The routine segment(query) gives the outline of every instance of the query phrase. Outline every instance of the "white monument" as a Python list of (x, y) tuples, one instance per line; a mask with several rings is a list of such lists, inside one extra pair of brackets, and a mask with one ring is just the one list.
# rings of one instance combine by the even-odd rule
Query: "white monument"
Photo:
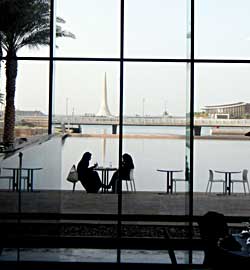
[(102, 95), (102, 99), (100, 108), (97, 114), (95, 115), (100, 116), (112, 116), (108, 107), (107, 98), (107, 84), (106, 73), (105, 71), (104, 80), (104, 86)]

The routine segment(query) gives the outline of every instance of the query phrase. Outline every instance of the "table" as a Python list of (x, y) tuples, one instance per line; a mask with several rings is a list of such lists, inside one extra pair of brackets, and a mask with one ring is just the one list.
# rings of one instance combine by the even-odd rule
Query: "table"
[(231, 175), (233, 174), (237, 174), (242, 172), (240, 171), (231, 171), (219, 170), (215, 170), (216, 173), (220, 173), (225, 174), (225, 188), (224, 193), (230, 195), (231, 193)]
[[(27, 191), (33, 191), (34, 172), (34, 171), (43, 169), (40, 167), (25, 167), (21, 168), (22, 171), (26, 171), (28, 173), (25, 175), (21, 174), (21, 179), (26, 180), (27, 180)], [(13, 191), (18, 191), (19, 189), (19, 183), (20, 175), (19, 177), (20, 172), (20, 168), (18, 167), (4, 167), (3, 169), (7, 170), (11, 170), (12, 172), (13, 183), (12, 186)]]
[(173, 173), (177, 172), (181, 172), (184, 170), (168, 169), (157, 169), (157, 171), (167, 173), (167, 188), (166, 192), (169, 193), (173, 193)]
[[(94, 169), (94, 170), (102, 172), (101, 173), (101, 178), (102, 184), (106, 185), (107, 186), (109, 182), (109, 172), (111, 171), (115, 171), (118, 169), (113, 167), (107, 167), (99, 166)], [(107, 192), (108, 189), (103, 187), (102, 188), (102, 192)]]

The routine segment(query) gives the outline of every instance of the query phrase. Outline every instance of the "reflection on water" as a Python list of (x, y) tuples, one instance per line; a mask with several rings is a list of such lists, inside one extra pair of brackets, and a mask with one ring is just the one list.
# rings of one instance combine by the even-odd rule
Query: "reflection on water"
[[(77, 164), (81, 158), (83, 153), (87, 151), (92, 153), (92, 163), (98, 162), (101, 165), (111, 165), (118, 168), (118, 159), (119, 141), (117, 137), (108, 136), (104, 137), (99, 135), (95, 137), (68, 137), (62, 142), (59, 137), (42, 144), (37, 145), (24, 151), (23, 162), (23, 167), (42, 167), (42, 170), (36, 172), (34, 176), (34, 189), (65, 189), (72, 190), (72, 184), (66, 181), (67, 175), (73, 164)], [(147, 133), (148, 129), (143, 127), (141, 133), (148, 134), (147, 138), (138, 136), (133, 136), (129, 138), (124, 138), (123, 143), (123, 152), (130, 153), (133, 157), (135, 165), (135, 169), (134, 173), (135, 177), (136, 187), (138, 191), (158, 191), (162, 192), (166, 191), (166, 174), (157, 171), (157, 169), (180, 169), (184, 171), (173, 176), (184, 179), (185, 161), (185, 138), (180, 139), (158, 138)], [(204, 192), (208, 181), (208, 169), (221, 170), (229, 170), (242, 171), (244, 168), (250, 170), (249, 159), (250, 145), (248, 140), (215, 140), (199, 139), (194, 141), (194, 192)], [(1, 168), (6, 167), (18, 166), (18, 154), (12, 157), (1, 161)], [(159, 134), (160, 130), (165, 130), (169, 134), (165, 127), (154, 128), (150, 127), (152, 133)], [(213, 184), (213, 191), (218, 192), (222, 191), (221, 183)], [(185, 182), (179, 182), (177, 186), (177, 191), (185, 191)], [(1, 181), (0, 188), (8, 188), (8, 181)], [(235, 191), (243, 192), (243, 186), (239, 184), (235, 186)], [(108, 135), (108, 130), (103, 131), (103, 126), (99, 133), (106, 132)], [(78, 182), (77, 189), (83, 189)], [(175, 128), (178, 134), (181, 128)], [(11, 173), (2, 170), (2, 174)], [(138, 130), (137, 126), (134, 130)]]
[[(123, 152), (130, 153), (133, 157), (135, 165), (135, 178), (137, 190), (148, 191), (166, 191), (166, 175), (156, 171), (160, 168), (182, 169), (184, 173), (177, 173), (175, 176), (179, 178), (184, 178), (185, 162), (185, 139), (157, 139), (153, 138), (125, 138), (123, 142)], [(241, 170), (245, 168), (250, 170), (248, 159), (249, 156), (250, 146), (248, 141), (232, 140), (195, 140), (194, 147), (194, 191), (204, 192), (207, 184), (209, 169), (222, 170)], [(71, 185), (64, 180), (72, 165), (77, 163), (80, 159), (83, 152), (88, 151), (93, 152), (92, 161), (93, 163), (97, 162), (101, 165), (109, 165), (111, 162), (114, 168), (118, 166), (118, 146), (119, 142), (117, 138), (103, 138), (67, 138), (63, 147), (62, 166), (63, 171), (62, 184), (62, 189), (72, 189)], [(124, 127), (130, 129), (131, 134), (142, 129), (140, 133), (149, 134), (148, 130), (155, 134), (159, 134), (165, 130), (165, 134), (169, 134), (173, 128), (168, 132), (167, 127), (150, 127)], [(178, 183), (177, 191), (185, 191), (185, 182)], [(219, 183), (213, 186), (213, 191), (221, 192), (222, 188)], [(184, 128), (176, 128), (176, 134), (184, 133)], [(242, 191), (242, 185), (235, 186), (235, 191)], [(100, 132), (103, 133), (103, 126)], [(80, 184), (77, 188), (81, 189)], [(110, 133), (107, 129), (105, 132)]]
[[(167, 126), (124, 126), (123, 129), (123, 133), (126, 134), (163, 134), (180, 135), (184, 135), (186, 134), (185, 127), (179, 126), (181, 127)], [(101, 134), (105, 133), (110, 134), (112, 133), (112, 126), (101, 125), (99, 126), (90, 125), (88, 126), (81, 126), (82, 133), (89, 134)], [(203, 127), (201, 130), (201, 135), (210, 135), (211, 133), (211, 128), (209, 127)], [(119, 129), (116, 130), (119, 132)]]

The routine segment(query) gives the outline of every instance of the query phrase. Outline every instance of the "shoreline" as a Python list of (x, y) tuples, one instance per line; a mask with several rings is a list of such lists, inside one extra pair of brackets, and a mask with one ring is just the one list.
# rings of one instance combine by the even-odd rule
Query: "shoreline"
[[(123, 134), (123, 138), (128, 139), (177, 139), (184, 140), (186, 139), (186, 135), (168, 134)], [(205, 136), (194, 136), (194, 139), (203, 140), (250, 140), (250, 138), (246, 136), (242, 135), (209, 135)], [(119, 134), (92, 134), (88, 133), (84, 134), (74, 133), (67, 133), (69, 137), (73, 137), (94, 138), (106, 138), (119, 139)]]

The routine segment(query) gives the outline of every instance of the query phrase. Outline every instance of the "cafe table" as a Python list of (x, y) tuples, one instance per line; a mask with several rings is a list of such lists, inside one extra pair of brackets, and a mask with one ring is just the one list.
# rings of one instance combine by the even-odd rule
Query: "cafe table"
[[(94, 169), (94, 170), (102, 172), (101, 173), (101, 178), (102, 184), (103, 184), (107, 186), (109, 182), (109, 172), (114, 171), (115, 171), (118, 169), (114, 167), (100, 166), (99, 166)], [(102, 193), (107, 192), (108, 189), (103, 187), (102, 188)]]
[(173, 174), (177, 172), (181, 172), (184, 170), (170, 169), (157, 169), (158, 172), (163, 172), (167, 174), (166, 183), (167, 184), (166, 191), (167, 194), (172, 193), (173, 193)]
[[(21, 180), (27, 180), (27, 191), (33, 191), (34, 173), (34, 171), (40, 170), (43, 168), (39, 167), (22, 167), (21, 169), (22, 171), (21, 176)], [(13, 182), (12, 187), (13, 191), (18, 191), (19, 189), (19, 185), (21, 188), (21, 183), (19, 183), (20, 175), (20, 168), (18, 167), (3, 167), (4, 170), (11, 170), (12, 172), (12, 176)]]
[(230, 195), (231, 193), (231, 175), (233, 174), (237, 174), (241, 173), (241, 171), (237, 171), (225, 170), (215, 170), (216, 173), (221, 173), (225, 175), (225, 187), (224, 194), (226, 194)]

